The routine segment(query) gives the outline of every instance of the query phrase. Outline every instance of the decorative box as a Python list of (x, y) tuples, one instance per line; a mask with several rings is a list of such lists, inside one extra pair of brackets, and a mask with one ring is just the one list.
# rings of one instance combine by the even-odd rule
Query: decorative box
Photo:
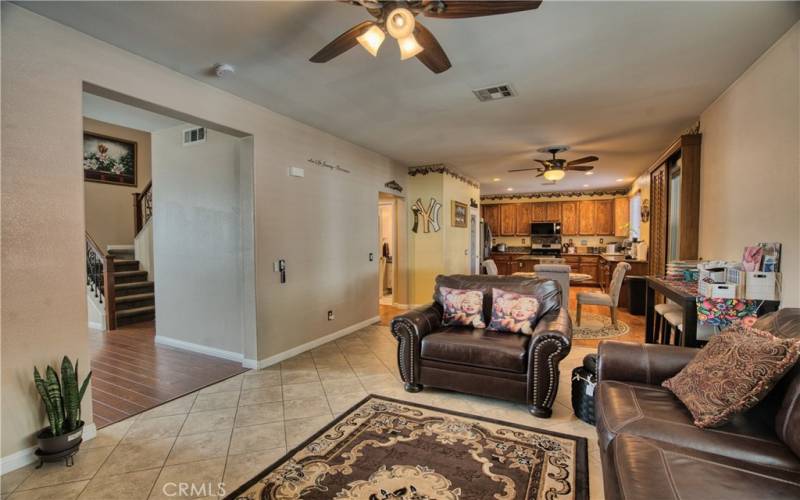
[(780, 285), (780, 273), (774, 272), (769, 272), (755, 271), (753, 272), (746, 272), (745, 287), (745, 298), (752, 300), (780, 300), (779, 283)]
[(698, 282), (698, 292), (702, 295), (708, 298), (715, 298), (730, 299), (737, 298), (737, 285), (733, 283), (716, 283), (708, 279)]

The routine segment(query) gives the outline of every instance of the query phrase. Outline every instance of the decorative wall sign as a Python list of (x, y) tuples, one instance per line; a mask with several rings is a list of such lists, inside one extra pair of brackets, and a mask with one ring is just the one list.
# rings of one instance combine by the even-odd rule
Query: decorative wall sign
[(433, 173), (440, 173), (444, 175), (448, 175), (477, 189), (480, 189), (480, 184), (473, 180), (449, 169), (440, 163), (435, 165), (431, 165), (419, 166), (410, 168), (408, 172), (410, 176), (423, 175), (427, 175)]
[(619, 189), (591, 191), (567, 192), (549, 192), (527, 193), (503, 194), (486, 195), (480, 196), (481, 200), (497, 200), (514, 199), (537, 198), (550, 198), (573, 197), (593, 196), (604, 195), (624, 195), (628, 193), (629, 188), (621, 188)]
[(132, 141), (92, 133), (84, 132), (83, 147), (83, 156), (84, 178), (87, 181), (121, 185), (133, 187), (137, 187), (137, 143)]
[(350, 173), (350, 171), (338, 165), (331, 164), (324, 160), (308, 159), (308, 162), (318, 166), (327, 168), (331, 170), (335, 170), (340, 171), (344, 173)]
[(467, 228), (467, 205), (454, 200), (452, 201), (451, 216), (451, 223), (453, 227)]
[(423, 206), (421, 198), (418, 198), (417, 200), (411, 208), (414, 216), (414, 221), (412, 229), (414, 233), (418, 233), (418, 226), (421, 218), (424, 233), (429, 233), (432, 228), (434, 232), (440, 231), (439, 216), (440, 210), (442, 206), (439, 202), (432, 198), (427, 208)]
[(470, 198), (470, 207), (474, 208), (478, 208), (478, 204), (476, 200), (472, 198)]
[(404, 191), (403, 190), (403, 187), (398, 183), (394, 180), (387, 182), (385, 185), (386, 188), (400, 192)]
[(650, 219), (650, 207), (649, 198), (642, 201), (640, 212), (641, 222), (647, 223)]

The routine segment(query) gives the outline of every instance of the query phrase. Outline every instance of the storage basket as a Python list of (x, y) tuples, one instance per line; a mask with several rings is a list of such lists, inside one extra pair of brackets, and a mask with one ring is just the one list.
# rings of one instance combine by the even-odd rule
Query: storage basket
[(595, 425), (595, 410), (594, 393), (597, 382), (596, 367), (596, 354), (588, 354), (583, 361), (583, 366), (576, 367), (572, 372), (572, 404), (575, 415), (581, 420), (592, 425)]

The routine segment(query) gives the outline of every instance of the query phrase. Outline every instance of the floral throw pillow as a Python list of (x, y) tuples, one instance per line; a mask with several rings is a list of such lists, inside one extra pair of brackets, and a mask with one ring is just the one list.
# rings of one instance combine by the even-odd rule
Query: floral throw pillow
[(448, 326), (459, 325), (470, 326), (477, 328), (485, 328), (486, 326), (483, 316), (483, 292), (475, 290), (456, 289), (445, 287), (440, 287), (441, 302), (444, 308), (443, 325)]
[(535, 322), (539, 315), (540, 303), (534, 295), (527, 295), (495, 288), (493, 288), (493, 299), (492, 316), (489, 329), (499, 331), (528, 334), (532, 334)]
[(681, 400), (693, 416), (695, 425), (702, 428), (719, 427), (729, 422), (732, 417), (753, 407), (765, 397), (786, 372), (792, 368), (800, 355), (800, 343), (795, 339), (785, 339), (776, 337), (770, 333), (739, 324), (724, 331), (710, 340), (706, 346), (676, 375), (661, 384)]

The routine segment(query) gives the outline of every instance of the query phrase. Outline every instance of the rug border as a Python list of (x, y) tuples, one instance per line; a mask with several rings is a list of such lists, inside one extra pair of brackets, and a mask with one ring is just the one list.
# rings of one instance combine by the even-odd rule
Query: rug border
[(300, 451), (309, 443), (317, 438), (346, 417), (357, 408), (371, 399), (380, 399), (400, 404), (406, 404), (434, 411), (442, 412), (465, 418), (469, 418), (500, 425), (506, 425), (524, 430), (536, 432), (575, 440), (577, 457), (576, 462), (575, 482), (576, 486), (581, 482), (584, 486), (582, 496), (576, 492), (576, 500), (590, 500), (588, 469), (588, 439), (584, 437), (562, 433), (491, 418), (432, 406), (420, 403), (406, 401), (382, 395), (369, 394), (354, 404), (315, 433), (287, 452), (269, 466), (232, 492), (226, 495), (222, 500), (235, 500), (243, 493), (284, 462), (286, 458), (295, 454)]

